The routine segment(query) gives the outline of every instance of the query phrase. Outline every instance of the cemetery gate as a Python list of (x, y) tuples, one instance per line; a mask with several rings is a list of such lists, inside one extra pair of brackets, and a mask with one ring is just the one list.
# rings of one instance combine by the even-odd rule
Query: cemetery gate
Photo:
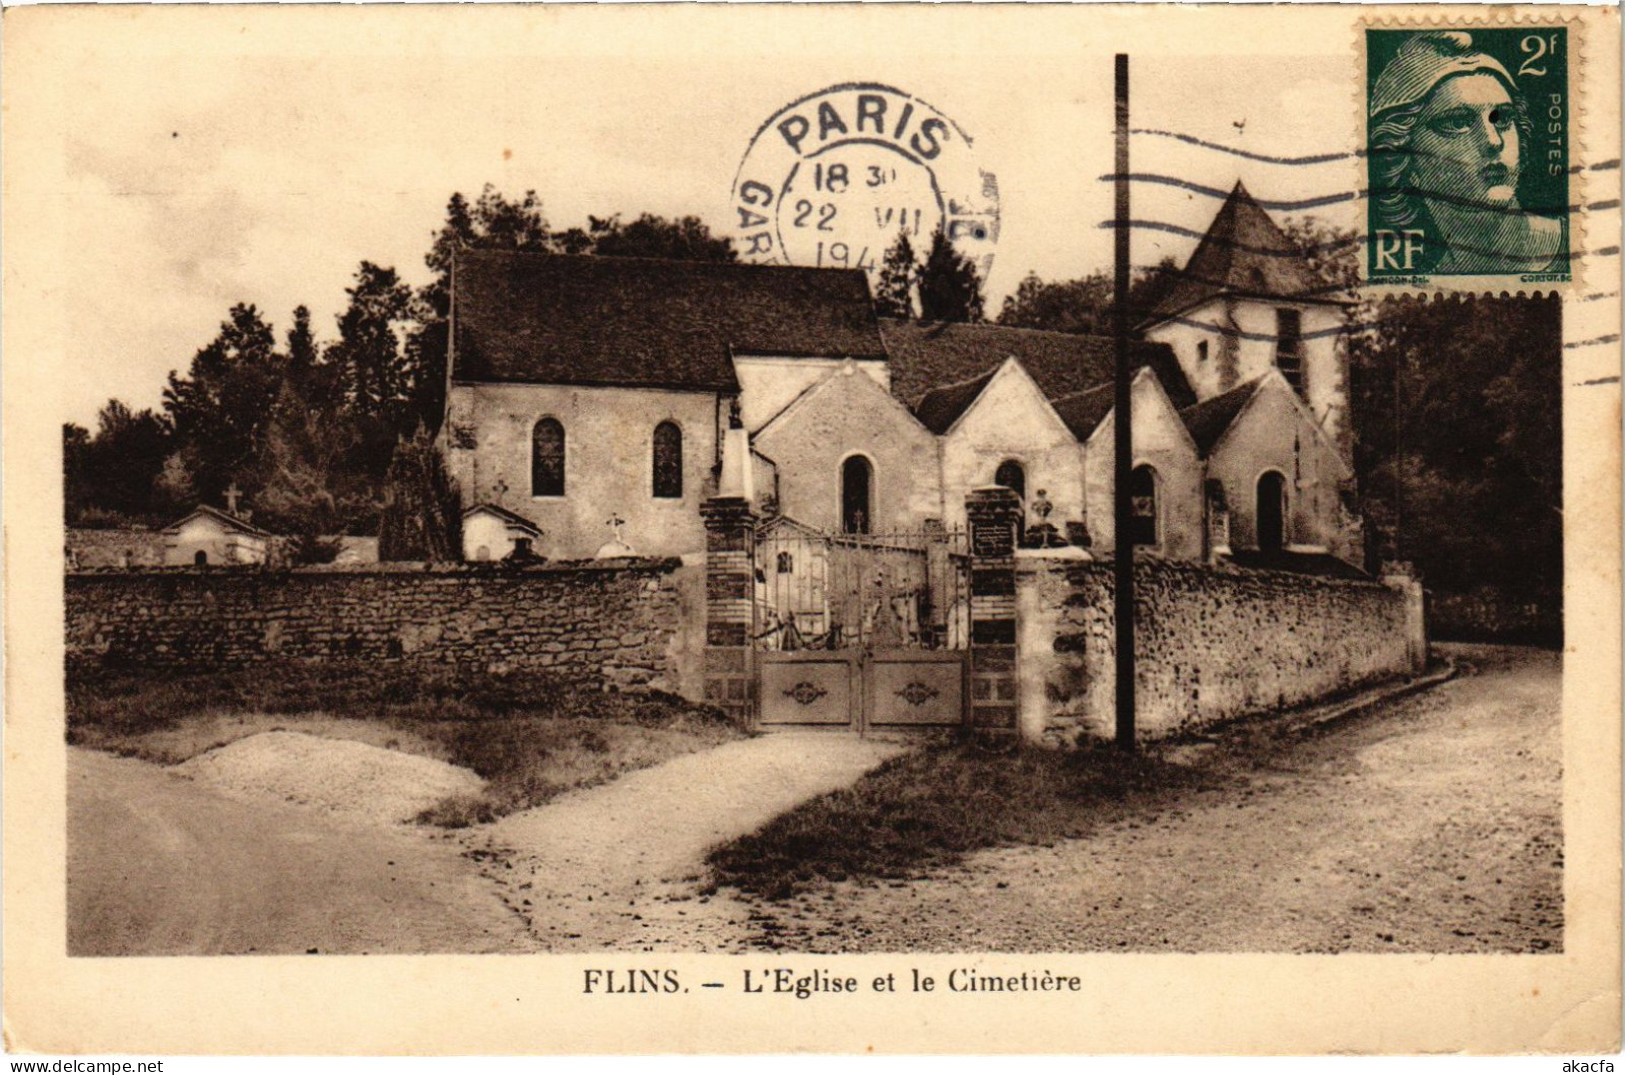
[(970, 560), (965, 531), (937, 528), (877, 534), (826, 533), (780, 518), (760, 528), (755, 538), (752, 645), (757, 673), (758, 722), (763, 725), (837, 725), (859, 729), (913, 726), (959, 726), (966, 720), (967, 655), (970, 639)]

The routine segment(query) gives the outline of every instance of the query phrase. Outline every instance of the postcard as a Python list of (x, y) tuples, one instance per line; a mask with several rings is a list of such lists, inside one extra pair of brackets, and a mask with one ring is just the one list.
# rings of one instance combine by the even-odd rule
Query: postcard
[(1620, 16), (1612, 6), (1097, 5), (39, 6), (4, 13), (5, 1034), (11, 1052), (152, 1054), (977, 1053), (1591, 1053), (1618, 1050), (1620, 1029)]

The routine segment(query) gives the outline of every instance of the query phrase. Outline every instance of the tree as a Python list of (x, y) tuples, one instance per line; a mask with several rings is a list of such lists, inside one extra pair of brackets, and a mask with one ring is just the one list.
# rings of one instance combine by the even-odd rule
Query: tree
[(273, 330), (252, 304), (233, 305), (216, 339), (195, 354), (186, 376), (171, 372), (163, 396), (177, 445), (193, 452), (196, 490), (206, 500), (215, 500), (224, 488), (252, 468), (264, 422), (275, 399), (282, 375), (282, 359), (276, 350)]
[(715, 261), (733, 262), (737, 257), (730, 238), (713, 236), (708, 227), (697, 216), (686, 216), (672, 221), (654, 214), (644, 213), (628, 224), (622, 224), (618, 214), (605, 218), (589, 217), (589, 227), (584, 237), (578, 228), (554, 236), (559, 249), (605, 257), (641, 257), (674, 260)]
[(387, 426), (397, 423), (412, 400), (419, 379), (418, 372), (410, 367), (395, 325), (413, 320), (416, 312), (411, 289), (402, 282), (394, 269), (363, 260), (355, 274), (355, 283), (346, 290), (350, 303), (338, 319), (339, 339), (328, 347), (325, 360), (335, 368), (351, 411), (358, 419), (380, 421)]
[[(1075, 280), (1046, 282), (1030, 271), (1013, 295), (1007, 296), (996, 321), (1003, 325), (1086, 334), (1108, 335), (1113, 331), (1112, 310), (1114, 284), (1110, 274), (1100, 271)], [(1135, 270), (1132, 277), (1129, 295), (1131, 327), (1143, 322), (1150, 315), (1172, 284), (1176, 268), (1173, 258), (1164, 258), (1157, 266)]]
[(457, 488), (447, 472), (443, 459), (425, 427), (419, 426), (413, 436), (398, 443), (385, 480), (379, 535), (379, 556), (384, 561), (414, 561), (445, 562), (461, 560), (461, 503)]
[(913, 293), (918, 272), (915, 252), (905, 229), (901, 229), (896, 240), (887, 250), (878, 274), (875, 292), (875, 307), (879, 316), (903, 319), (912, 318), (914, 310)]
[(65, 516), (70, 525), (81, 515), (89, 504), (91, 494), (88, 461), (91, 436), (87, 429), (75, 423), (63, 423), (62, 428), (62, 448)]
[(339, 549), (335, 536), (371, 508), (370, 488), (365, 475), (352, 469), (346, 461), (359, 437), (347, 414), (326, 414), (310, 405), (290, 380), (285, 381), (268, 424), (261, 455), (256, 519), (261, 525), (292, 538), (295, 562), (329, 562)]
[(977, 322), (983, 320), (983, 299), (980, 279), (972, 261), (954, 248), (941, 226), (933, 234), (931, 245), (918, 277), (918, 290), (922, 320), (930, 321)]
[(148, 408), (136, 413), (118, 399), (112, 399), (98, 413), (98, 429), (93, 437), (82, 427), (70, 423), (63, 426), (65, 499), (69, 523), (80, 521), (89, 512), (112, 513), (126, 521), (152, 521), (156, 510), (154, 487), (172, 443), (168, 422)]
[(285, 365), (285, 375), (294, 381), (302, 389), (311, 376), (319, 360), (319, 354), (312, 330), (309, 309), (301, 304), (293, 310), (293, 324), (286, 336), (287, 347)]

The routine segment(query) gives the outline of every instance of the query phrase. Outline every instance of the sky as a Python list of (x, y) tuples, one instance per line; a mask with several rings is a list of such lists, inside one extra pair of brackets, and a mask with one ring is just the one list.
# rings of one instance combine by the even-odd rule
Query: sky
[[(998, 176), (1002, 228), (987, 289), (990, 316), (1027, 271), (1058, 280), (1109, 268), (1112, 152), (1112, 51), (1131, 53), (1131, 124), (1239, 150), (1250, 157), (1151, 133), (1134, 137), (1131, 168), (1225, 193), (1239, 178), (1262, 200), (1291, 201), (1352, 189), (1356, 110), (1348, 19), (1334, 12), (1282, 12), (1277, 32), (1244, 34), (1220, 12), (1120, 12), (1104, 9), (767, 9), (749, 6), (697, 11), (691, 8), (549, 9), (60, 9), (35, 23), (8, 21), (10, 52), (50, 53), (51, 65), (11, 64), (7, 91), (13, 105), (38, 90), (30, 124), (10, 121), (6, 194), (33, 245), (8, 265), (8, 285), (31, 263), (60, 321), (61, 418), (90, 425), (109, 395), (138, 407), (159, 405), (166, 372), (184, 368), (236, 302), (254, 302), (283, 335), (297, 304), (310, 306), (318, 334), (331, 339), (346, 287), (361, 258), (396, 267), (413, 284), (428, 280), (422, 259), (452, 191), (475, 195), (486, 182), (513, 197), (534, 188), (554, 228), (584, 223), (588, 214), (696, 214), (720, 232), (731, 222), (730, 183), (753, 134), (782, 104), (842, 81), (882, 81), (932, 103), (971, 136), (977, 166)], [(1220, 203), (1214, 196), (1164, 180), (1134, 183), (1132, 216), (1174, 229), (1135, 232), (1135, 263), (1186, 258)], [(1327, 163), (1289, 166), (1256, 157), (1332, 155)], [(1347, 204), (1313, 211), (1351, 225)]]

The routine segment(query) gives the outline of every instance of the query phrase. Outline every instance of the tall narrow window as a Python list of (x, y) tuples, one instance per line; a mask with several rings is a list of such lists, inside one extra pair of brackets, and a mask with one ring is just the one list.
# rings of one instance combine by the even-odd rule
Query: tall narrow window
[(531, 470), (533, 496), (563, 496), (565, 492), (565, 434), (562, 425), (554, 418), (543, 418), (537, 422), (533, 430)]
[(1197, 355), (1199, 367), (1205, 367), (1209, 356), (1209, 342), (1205, 340), (1197, 342)]
[(1129, 490), (1132, 515), (1130, 544), (1143, 546), (1157, 546), (1159, 542), (1159, 528), (1157, 478), (1154, 470), (1150, 466), (1142, 465), (1133, 469), (1130, 476)]
[(1285, 478), (1279, 472), (1271, 471), (1261, 476), (1258, 482), (1256, 520), (1258, 548), (1265, 553), (1279, 552), (1284, 547), (1287, 512)]
[(680, 499), (683, 494), (682, 451), (682, 436), (680, 428), (672, 421), (661, 422), (655, 429), (653, 436), (653, 495), (658, 498)]
[(1276, 364), (1288, 382), (1296, 389), (1302, 390), (1302, 335), (1300, 311), (1292, 309), (1277, 309), (1277, 335)]
[(851, 456), (842, 464), (841, 487), (841, 515), (843, 532), (865, 534), (871, 532), (871, 506), (873, 473), (871, 464), (864, 456)]
[(1023, 467), (1018, 461), (1008, 460), (999, 465), (994, 476), (994, 484), (1008, 488), (1015, 492), (1025, 502), (1025, 475)]

